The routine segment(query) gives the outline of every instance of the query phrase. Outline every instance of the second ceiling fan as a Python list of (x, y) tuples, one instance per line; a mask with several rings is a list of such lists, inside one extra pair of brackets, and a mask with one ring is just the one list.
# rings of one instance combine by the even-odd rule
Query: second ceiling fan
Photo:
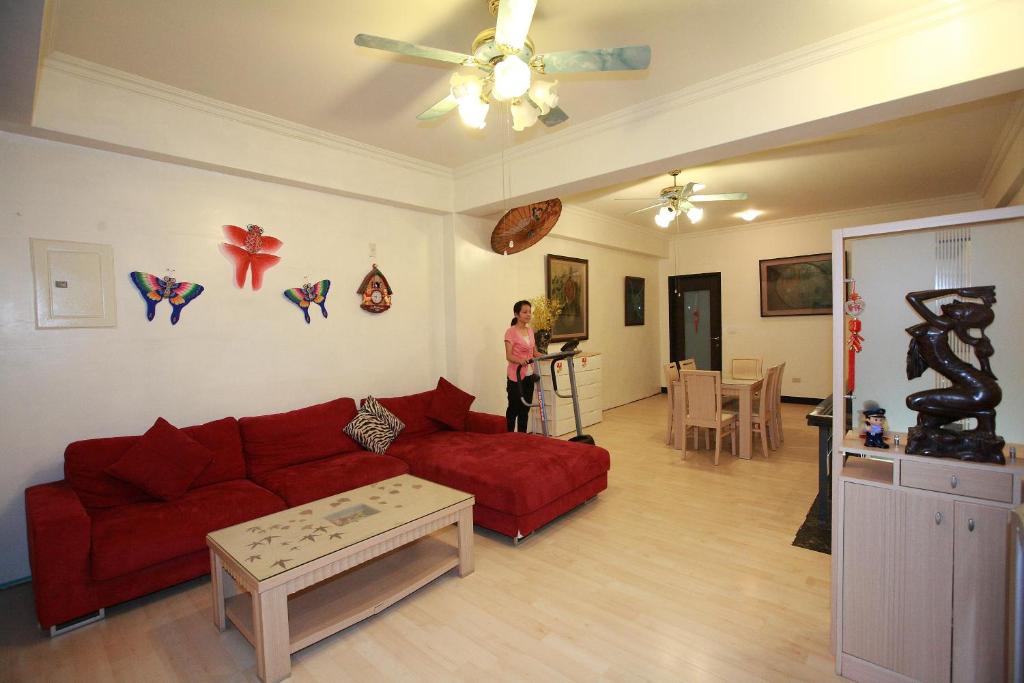
[(533, 77), (543, 74), (647, 69), (652, 51), (647, 45), (589, 49), (538, 54), (528, 33), (538, 0), (487, 0), (491, 14), (497, 16), (496, 27), (482, 30), (472, 43), (471, 55), (365, 34), (355, 36), (356, 45), (476, 68), (477, 72), (452, 74), (450, 93), (416, 117), (421, 120), (436, 119), (457, 108), (463, 122), (474, 129), (486, 126), (486, 117), (491, 100), (510, 103), (513, 128), (519, 132), (539, 120), (549, 127), (567, 121), (568, 115), (558, 106), (558, 96), (554, 91), (557, 81), (544, 81)]
[(696, 194), (705, 187), (702, 183), (690, 182), (684, 185), (677, 185), (677, 177), (682, 170), (669, 171), (673, 181), (672, 186), (663, 188), (657, 198), (616, 198), (617, 201), (624, 201), (657, 200), (654, 204), (628, 213), (627, 215), (638, 213), (661, 207), (655, 217), (655, 222), (659, 227), (666, 228), (682, 213), (686, 214), (691, 223), (696, 223), (702, 219), (704, 210), (695, 204), (704, 202), (742, 200), (748, 199), (748, 194), (743, 192), (711, 194)]

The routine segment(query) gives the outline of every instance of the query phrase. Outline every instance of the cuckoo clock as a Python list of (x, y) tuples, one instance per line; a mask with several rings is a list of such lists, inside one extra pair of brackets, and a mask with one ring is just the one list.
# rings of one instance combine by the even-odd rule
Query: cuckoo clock
[(357, 292), (362, 296), (361, 308), (373, 313), (383, 312), (390, 309), (392, 290), (383, 274), (374, 263), (372, 269), (364, 278)]

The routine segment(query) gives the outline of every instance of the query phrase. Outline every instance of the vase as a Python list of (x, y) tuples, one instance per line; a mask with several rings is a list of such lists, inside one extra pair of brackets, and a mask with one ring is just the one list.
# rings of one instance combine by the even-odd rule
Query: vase
[(535, 343), (538, 352), (546, 355), (548, 352), (548, 347), (551, 335), (551, 330), (540, 329), (535, 331)]

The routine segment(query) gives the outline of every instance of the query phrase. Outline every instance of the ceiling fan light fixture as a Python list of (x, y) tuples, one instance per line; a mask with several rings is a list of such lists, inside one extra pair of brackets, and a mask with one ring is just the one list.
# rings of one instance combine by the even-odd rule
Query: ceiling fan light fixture
[(450, 79), (451, 89), (451, 96), (457, 101), (460, 118), (467, 127), (481, 129), (486, 126), (486, 117), (489, 110), (489, 105), (483, 98), (484, 81), (475, 75), (455, 73)]
[(691, 191), (694, 193), (699, 192), (705, 189), (706, 185), (702, 183), (697, 182), (692, 184)]
[(501, 101), (507, 101), (522, 96), (530, 88), (531, 74), (529, 66), (516, 55), (507, 55), (494, 66), (494, 84), (492, 93), (495, 98)]
[(749, 209), (736, 215), (749, 223), (764, 213), (758, 210), (753, 209)]
[(511, 104), (510, 109), (512, 117), (512, 126), (514, 131), (520, 132), (533, 125), (537, 122), (539, 114), (538, 110), (526, 100), (522, 98), (517, 98)]
[(667, 205), (662, 207), (655, 216), (655, 221), (658, 226), (666, 229), (676, 217), (677, 213), (672, 206)]
[(528, 91), (529, 98), (537, 105), (542, 115), (548, 114), (550, 110), (558, 105), (559, 97), (553, 90), (557, 85), (559, 81), (546, 81), (537, 79), (533, 81)]
[(699, 207), (693, 207), (687, 210), (686, 214), (692, 225), (699, 222), (703, 217), (704, 213), (704, 209)]

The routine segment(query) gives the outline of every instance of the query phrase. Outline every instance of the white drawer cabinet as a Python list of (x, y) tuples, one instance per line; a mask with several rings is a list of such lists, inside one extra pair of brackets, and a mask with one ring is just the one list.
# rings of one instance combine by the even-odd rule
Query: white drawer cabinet
[[(574, 366), (579, 399), (581, 424), (584, 428), (602, 421), (601, 354), (585, 353), (574, 357)], [(559, 397), (554, 394), (551, 375), (552, 369), (550, 362), (543, 362), (541, 372), (541, 384), (543, 388), (546, 420), (549, 435), (559, 436), (575, 431), (575, 424), (571, 399)], [(554, 363), (554, 369), (557, 379), (559, 392), (569, 394), (571, 386), (568, 371), (568, 365), (564, 360)], [(537, 409), (532, 409), (531, 414), (531, 432), (542, 433)]]

